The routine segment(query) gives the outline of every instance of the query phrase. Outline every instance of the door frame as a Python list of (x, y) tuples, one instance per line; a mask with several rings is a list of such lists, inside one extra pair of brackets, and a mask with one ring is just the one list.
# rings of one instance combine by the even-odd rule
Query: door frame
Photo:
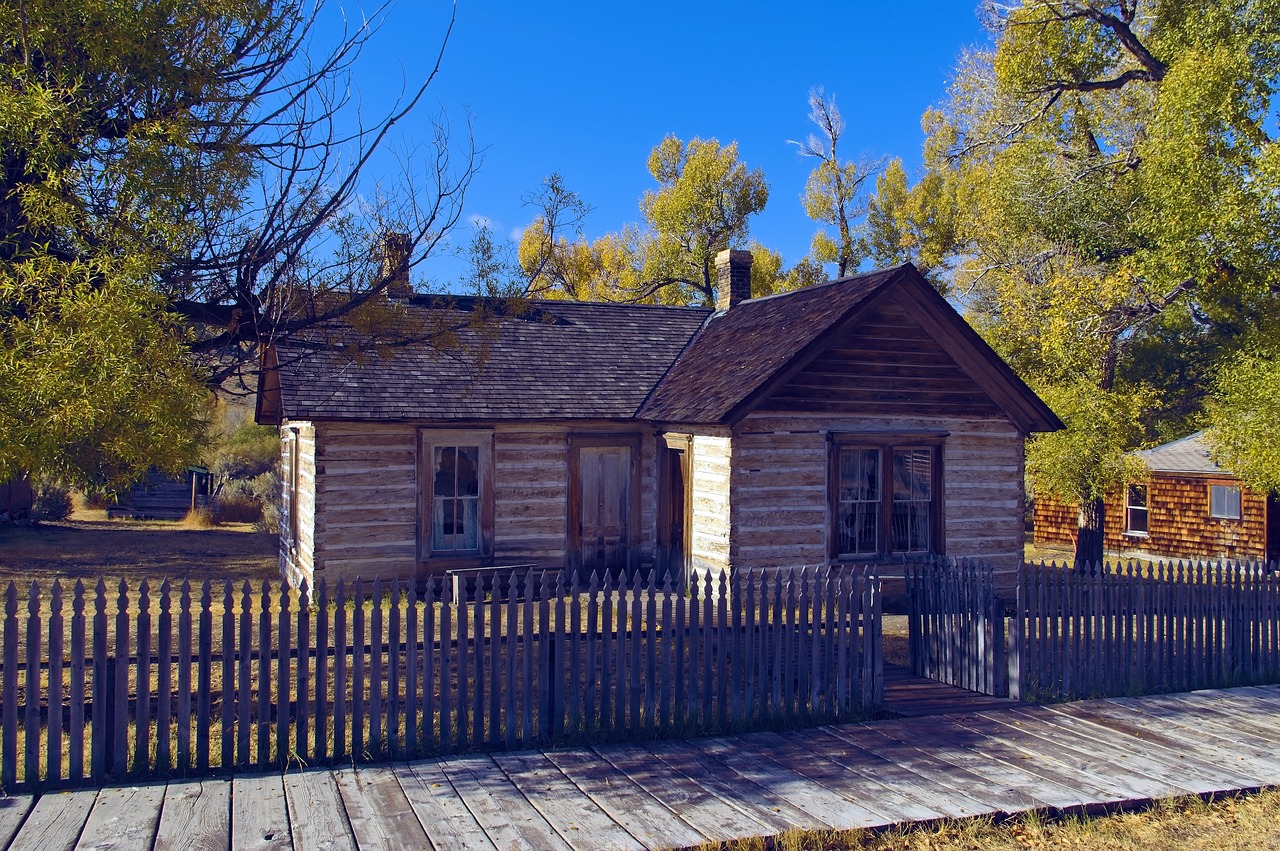
[(581, 569), (582, 513), (581, 450), (587, 448), (628, 447), (630, 451), (628, 526), (625, 570), (629, 576), (640, 566), (639, 547), (641, 540), (642, 435), (638, 433), (604, 434), (585, 433), (568, 435), (568, 448), (566, 518), (566, 565), (571, 572)]
[[(658, 507), (657, 528), (658, 566), (664, 577), (673, 579), (680, 588), (687, 575), (691, 557), (693, 440), (690, 434), (671, 433), (659, 435), (658, 452)], [(681, 532), (683, 560), (678, 566), (671, 564), (673, 545), (672, 534), (673, 483), (671, 479), (671, 465), (676, 457), (680, 458), (683, 488), (680, 498), (683, 520)]]

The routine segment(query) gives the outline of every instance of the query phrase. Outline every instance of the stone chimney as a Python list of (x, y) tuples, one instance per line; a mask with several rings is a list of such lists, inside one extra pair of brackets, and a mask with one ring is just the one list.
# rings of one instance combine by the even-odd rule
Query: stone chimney
[(389, 232), (382, 235), (381, 246), (381, 265), (380, 274), (389, 281), (384, 292), (388, 298), (396, 300), (407, 299), (413, 294), (409, 279), (409, 260), (412, 243), (410, 234)]
[(754, 257), (750, 251), (742, 250), (722, 250), (716, 256), (716, 277), (717, 295), (716, 308), (720, 311), (729, 310), (742, 301), (751, 298), (751, 268)]

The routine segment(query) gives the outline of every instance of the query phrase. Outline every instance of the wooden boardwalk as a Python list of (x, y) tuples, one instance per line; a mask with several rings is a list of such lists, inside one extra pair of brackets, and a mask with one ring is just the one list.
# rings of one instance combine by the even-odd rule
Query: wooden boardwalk
[(399, 764), (206, 779), (0, 798), (0, 849), (381, 849), (385, 848), (540, 849), (666, 848), (802, 828), (853, 828), (943, 817), (1125, 805), (1174, 795), (1205, 794), (1280, 784), (1280, 687), (1258, 687), (1044, 706), (1011, 704), (944, 715), (707, 739), (469, 755)]

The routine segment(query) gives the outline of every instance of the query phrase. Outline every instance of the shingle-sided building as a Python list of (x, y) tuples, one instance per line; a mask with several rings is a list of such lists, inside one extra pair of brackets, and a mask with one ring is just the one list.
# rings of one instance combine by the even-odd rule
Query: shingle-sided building
[[(1245, 487), (1239, 478), (1213, 460), (1204, 431), (1156, 447), (1132, 453), (1146, 466), (1146, 476), (1111, 491), (1105, 499), (1104, 547), (1116, 555), (1167, 558), (1219, 558), (1280, 561), (1280, 505), (1275, 494), (1263, 494)], [(1038, 544), (1074, 546), (1077, 522), (1076, 511), (1052, 500), (1037, 499), (1034, 512), (1035, 540)]]
[[(937, 553), (989, 558), (1010, 567), (1022, 557), (1023, 443), (1029, 432), (1061, 428), (1061, 423), (910, 264), (767, 298), (749, 299), (749, 252), (721, 253), (718, 309), (543, 301), (498, 323), (484, 341), (463, 336), (456, 351), (404, 345), (385, 357), (356, 355), (334, 346), (270, 352), (261, 380), (258, 421), (281, 425), (284, 461), (282, 568), (289, 577), (430, 576), (455, 568), (516, 563), (610, 571), (758, 568), (835, 563), (899, 563), (906, 554)], [(416, 296), (404, 302), (409, 315), (441, 309)], [(460, 298), (448, 309), (466, 312), (476, 304)]]

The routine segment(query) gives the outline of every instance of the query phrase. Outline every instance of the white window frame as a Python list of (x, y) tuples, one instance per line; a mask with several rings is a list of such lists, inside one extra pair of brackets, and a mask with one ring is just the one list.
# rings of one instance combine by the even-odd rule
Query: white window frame
[[(1242, 487), (1236, 485), (1216, 484), (1210, 484), (1208, 493), (1209, 505), (1209, 515), (1212, 519), (1233, 520), (1241, 520), (1243, 515)], [(1218, 507), (1219, 500), (1214, 497), (1221, 493), (1225, 505)], [(1230, 512), (1234, 506), (1234, 514)]]
[[(1125, 535), (1139, 537), (1148, 537), (1150, 528), (1150, 489), (1148, 484), (1142, 483), (1133, 483), (1127, 485), (1125, 489)], [(1134, 527), (1133, 517), (1136, 512), (1140, 512), (1144, 518), (1143, 529), (1138, 529)], [(1135, 504), (1133, 496), (1139, 488), (1143, 495), (1143, 505)]]
[[(420, 429), (418, 436), (418, 501), (418, 547), (420, 560), (443, 559), (474, 560), (491, 556), (493, 552), (494, 500), (493, 471), (493, 431), (486, 429)], [(436, 447), (470, 447), (478, 448), (477, 491), (477, 526), (476, 547), (464, 549), (439, 549), (434, 546), (433, 524), (435, 509), (434, 478), (434, 459)]]

